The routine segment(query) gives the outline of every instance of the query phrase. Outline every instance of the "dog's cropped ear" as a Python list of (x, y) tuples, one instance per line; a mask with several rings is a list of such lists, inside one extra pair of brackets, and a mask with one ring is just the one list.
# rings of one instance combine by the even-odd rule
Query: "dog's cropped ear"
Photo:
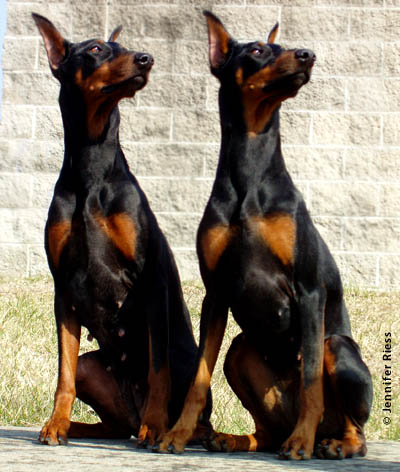
[(229, 57), (230, 50), (232, 46), (233, 40), (229, 33), (228, 33), (220, 20), (209, 11), (204, 11), (203, 13), (206, 17), (208, 25), (209, 53), (209, 58), (211, 70), (215, 72), (222, 66), (223, 66)]
[(122, 29), (122, 25), (120, 25), (114, 29), (111, 34), (108, 40), (108, 42), (115, 42), (119, 35)]
[(279, 22), (277, 22), (272, 29), (269, 34), (267, 39), (267, 43), (271, 44), (274, 43), (278, 34), (279, 28)]
[(45, 48), (48, 56), (50, 67), (54, 75), (57, 77), (57, 71), (60, 65), (64, 60), (68, 52), (68, 41), (64, 39), (52, 23), (44, 17), (38, 14), (32, 13), (32, 16), (44, 41)]

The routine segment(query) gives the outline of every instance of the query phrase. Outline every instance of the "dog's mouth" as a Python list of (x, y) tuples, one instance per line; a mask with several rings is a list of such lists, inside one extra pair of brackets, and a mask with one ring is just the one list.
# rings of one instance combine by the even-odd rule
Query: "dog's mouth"
[(147, 84), (149, 73), (149, 71), (144, 71), (134, 75), (123, 81), (113, 84), (102, 87), (101, 92), (106, 95), (111, 94), (121, 89), (127, 89), (132, 92), (135, 92), (141, 89)]
[(273, 95), (282, 93), (290, 91), (296, 93), (304, 85), (310, 81), (311, 75), (311, 71), (312, 67), (306, 69), (294, 72), (286, 75), (287, 76), (280, 77), (275, 80), (270, 81), (263, 86), (263, 92), (268, 95)]

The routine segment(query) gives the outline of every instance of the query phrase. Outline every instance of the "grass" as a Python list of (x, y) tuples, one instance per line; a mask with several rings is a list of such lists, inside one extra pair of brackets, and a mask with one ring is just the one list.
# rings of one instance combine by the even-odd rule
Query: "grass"
[[(52, 282), (45, 278), (25, 280), (0, 280), (0, 373), (0, 425), (41, 425), (51, 414), (57, 374), (57, 344), (53, 308)], [(351, 317), (353, 334), (361, 348), (364, 359), (369, 367), (374, 380), (374, 403), (372, 413), (366, 428), (367, 439), (400, 439), (400, 422), (394, 419), (400, 417), (400, 377), (395, 371), (395, 365), (399, 366), (400, 292), (381, 292), (353, 289), (346, 289), (346, 301)], [(212, 380), (214, 404), (212, 421), (215, 428), (226, 432), (245, 433), (253, 430), (253, 422), (249, 414), (242, 407), (240, 402), (227, 385), (222, 369), (223, 361), (231, 339), (240, 331), (230, 315), (223, 344)], [(191, 312), (194, 329), (197, 337), (203, 292), (201, 283), (185, 283), (184, 288), (185, 297)], [(385, 364), (392, 364), (392, 412), (388, 415), (383, 413), (385, 392), (382, 383)], [(96, 422), (97, 418), (93, 411), (84, 404), (76, 400), (72, 417), (78, 421)], [(392, 335), (392, 362), (385, 362), (382, 358), (385, 347), (385, 335), (389, 331)], [(81, 347), (82, 352), (93, 349), (83, 332)], [(391, 423), (387, 426), (383, 422), (384, 416), (389, 416)]]

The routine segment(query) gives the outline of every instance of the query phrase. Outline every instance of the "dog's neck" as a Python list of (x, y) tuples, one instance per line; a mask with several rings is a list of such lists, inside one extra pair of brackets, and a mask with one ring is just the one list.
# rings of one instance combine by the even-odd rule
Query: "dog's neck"
[(237, 100), (224, 98), (224, 93), (220, 90), (220, 107), (221, 129), (222, 136), (219, 163), (217, 173), (217, 179), (230, 180), (237, 193), (242, 195), (259, 187), (274, 178), (287, 173), (282, 154), (279, 127), (279, 106), (274, 110), (271, 118), (261, 133), (257, 134), (249, 133), (244, 122), (242, 105)]
[(99, 186), (116, 165), (123, 165), (124, 159), (119, 140), (119, 130), (120, 116), (117, 104), (110, 112), (104, 129), (100, 137), (96, 140), (91, 139), (87, 132), (87, 124), (86, 111), (84, 106), (73, 101), (68, 102), (70, 97), (66, 97), (60, 92), (60, 102), (64, 127), (64, 144), (65, 148), (62, 175), (70, 180), (84, 192)]

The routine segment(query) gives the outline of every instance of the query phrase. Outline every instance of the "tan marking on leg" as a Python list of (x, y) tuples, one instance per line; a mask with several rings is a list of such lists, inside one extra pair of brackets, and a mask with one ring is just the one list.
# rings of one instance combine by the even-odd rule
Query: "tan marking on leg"
[(48, 244), (50, 255), (52, 262), (56, 268), (58, 268), (60, 257), (63, 250), (66, 244), (71, 233), (71, 221), (64, 221), (55, 224), (49, 227), (47, 231), (48, 233)]
[(273, 214), (263, 217), (255, 217), (250, 220), (250, 224), (266, 243), (269, 248), (281, 261), (285, 265), (294, 264), (294, 251), (296, 236), (296, 223), (290, 215), (284, 214)]
[(168, 405), (170, 394), (170, 374), (168, 365), (163, 365), (157, 373), (154, 369), (153, 363), (152, 344), (151, 336), (149, 333), (149, 364), (148, 381), (149, 389), (138, 438), (139, 443), (146, 441), (151, 445), (161, 436), (165, 434), (168, 428)]
[(189, 390), (186, 398), (183, 410), (180, 417), (172, 430), (165, 435), (160, 445), (160, 451), (166, 451), (170, 443), (173, 444), (176, 451), (182, 452), (186, 444), (193, 435), (200, 415), (205, 407), (212, 374), (216, 362), (226, 326), (227, 318), (227, 312), (220, 314), (215, 323), (209, 327), (204, 352), (200, 359), (196, 375), (194, 381)]
[(72, 319), (68, 318), (59, 325), (59, 350), (60, 352), (58, 381), (54, 399), (54, 409), (51, 417), (42, 429), (40, 436), (41, 441), (51, 444), (58, 444), (59, 441), (66, 443), (67, 439), (67, 435), (70, 425), (70, 417), (74, 400), (76, 395), (76, 390), (75, 383), (80, 341), (81, 326), (75, 318)]

